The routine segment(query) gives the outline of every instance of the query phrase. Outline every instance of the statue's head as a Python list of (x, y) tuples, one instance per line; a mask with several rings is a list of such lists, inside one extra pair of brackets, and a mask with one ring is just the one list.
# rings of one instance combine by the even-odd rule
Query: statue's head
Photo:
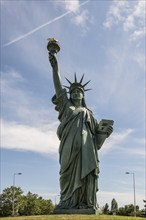
[(70, 94), (76, 89), (80, 90), (84, 95), (84, 92), (89, 90), (91, 89), (85, 89), (85, 87), (90, 81), (90, 80), (84, 84), (82, 86), (83, 77), (84, 79), (84, 73), (83, 76), (82, 75), (81, 79), (78, 83), (77, 81), (77, 78), (75, 73), (75, 81), (73, 83), (71, 82), (66, 78), (67, 81), (69, 82), (70, 86), (65, 86), (69, 91)]
[(82, 100), (84, 97), (84, 91), (78, 87), (75, 88), (71, 91), (70, 96), (71, 100)]
[(91, 81), (86, 82), (88, 83), (82, 84), (82, 82), (84, 77), (84, 73), (83, 76), (82, 75), (81, 79), (78, 83), (77, 81), (76, 73), (75, 75), (75, 79), (73, 83), (71, 83), (67, 78), (65, 79), (69, 82), (70, 86), (65, 86), (69, 91), (71, 100), (76, 100), (74, 99), (78, 100), (76, 99), (82, 99), (83, 106), (86, 106), (84, 98), (84, 95), (85, 91), (91, 90), (89, 89), (85, 89), (85, 86)]

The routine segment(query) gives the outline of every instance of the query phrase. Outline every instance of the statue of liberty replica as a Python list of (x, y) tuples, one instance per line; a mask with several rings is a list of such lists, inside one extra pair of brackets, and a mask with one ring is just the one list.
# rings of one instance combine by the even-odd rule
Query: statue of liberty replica
[(63, 88), (59, 71), (56, 55), (60, 48), (58, 41), (53, 38), (49, 38), (47, 48), (49, 52), (49, 60), (52, 68), (55, 91), (55, 95), (53, 96), (52, 101), (55, 106), (55, 110), (58, 111), (58, 118), (60, 122), (57, 132), (58, 137), (60, 141), (59, 151), (60, 173), (60, 201), (53, 213), (64, 214), (95, 214), (97, 209), (97, 201), (96, 194), (98, 190), (99, 161), (98, 156), (98, 152), (104, 143), (105, 139), (109, 137), (113, 130), (113, 121), (103, 119), (98, 123), (90, 109), (86, 106), (85, 97), (85, 92), (87, 91), (86, 86), (89, 82), (83, 83), (84, 79), (84, 74), (78, 82), (76, 74), (75, 74), (73, 82), (66, 78), (69, 84)]

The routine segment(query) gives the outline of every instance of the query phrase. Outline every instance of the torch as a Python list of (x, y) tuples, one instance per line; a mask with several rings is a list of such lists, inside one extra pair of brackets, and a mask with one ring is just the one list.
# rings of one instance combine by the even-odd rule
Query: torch
[(53, 55), (58, 53), (60, 50), (60, 46), (58, 42), (59, 41), (54, 38), (48, 38), (47, 51), (48, 49), (49, 53), (53, 54)]

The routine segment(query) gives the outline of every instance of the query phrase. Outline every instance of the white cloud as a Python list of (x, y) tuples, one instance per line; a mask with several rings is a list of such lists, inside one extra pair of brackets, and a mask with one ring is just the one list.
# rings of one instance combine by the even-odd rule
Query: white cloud
[(131, 10), (131, 14), (129, 9), (129, 15), (125, 16), (125, 20), (123, 24), (123, 26), (124, 30), (128, 31), (128, 30), (132, 29), (136, 28), (134, 29), (141, 28), (139, 29), (144, 29), (145, 17), (145, 2), (143, 1), (140, 1), (136, 2), (133, 8), (133, 10)]
[[(141, 158), (141, 159), (145, 157), (145, 139), (143, 138), (135, 138), (135, 134), (133, 129), (127, 129), (118, 133), (117, 132), (113, 132), (113, 134), (107, 139), (106, 140), (103, 146), (100, 151), (100, 155), (103, 156), (113, 151), (117, 154), (124, 155), (133, 155), (133, 156)], [(129, 146), (129, 142), (130, 140), (130, 144)], [(115, 151), (116, 148), (116, 153)], [(133, 147), (130, 147), (131, 146)]]
[(80, 5), (78, 0), (74, 1), (63, 0), (65, 1), (61, 1), (60, 3), (65, 6), (66, 12), (48, 21), (42, 24), (28, 32), (20, 35), (20, 36), (15, 38), (15, 39), (9, 41), (2, 45), (2, 47), (6, 47), (19, 41), (25, 38), (26, 38), (34, 33), (47, 26), (61, 19), (69, 14), (73, 12), (74, 13), (79, 13), (75, 18), (74, 24), (75, 23), (77, 25), (84, 24), (88, 17), (87, 16), (87, 12), (83, 10), (82, 13), (80, 9), (83, 5), (84, 5), (88, 3), (89, 1), (82, 2)]
[(87, 19), (88, 21), (89, 16), (89, 12), (86, 10), (83, 11), (74, 18), (74, 22), (76, 25), (80, 25), (85, 26)]
[(134, 55), (133, 56), (133, 60), (137, 62), (142, 69), (146, 68), (145, 67), (146, 60), (146, 56), (145, 55), (140, 53), (137, 51), (138, 52)]
[(84, 27), (86, 27), (84, 26), (88, 24), (86, 23), (89, 19), (89, 14), (88, 10), (84, 9), (83, 9), (80, 7), (88, 3), (89, 2), (91, 1), (87, 0), (89, 1), (85, 1), (80, 4), (80, 1), (78, 0), (73, 1), (71, 0), (65, 0), (61, 2), (58, 2), (58, 4), (62, 6), (67, 10), (69, 10), (69, 11), (74, 13), (73, 16), (73, 18), (71, 20), (75, 25)]
[(137, 5), (136, 3), (133, 14), (135, 17), (140, 17), (144, 18), (145, 13), (145, 9), (146, 3), (145, 5), (146, 2), (144, 1), (137, 1)]
[(131, 33), (130, 40), (134, 41), (145, 36), (146, 34), (146, 28), (142, 28), (144, 27), (140, 28), (139, 30), (135, 30), (132, 34)]
[(55, 122), (51, 123), (47, 126), (41, 127), (34, 127), (22, 124), (19, 124), (15, 122), (11, 122), (3, 121), (2, 119), (1, 126), (1, 143), (3, 148), (9, 149), (22, 150), (27, 151), (31, 151), (43, 154), (54, 154), (58, 153), (59, 141), (56, 134), (57, 123)]
[(1, 72), (1, 76), (2, 76), (1, 82), (5, 84), (8, 83), (10, 84), (18, 82), (24, 82), (25, 80), (21, 74), (13, 68), (6, 68), (8, 69), (4, 72)]
[[(54, 154), (58, 153), (59, 141), (56, 133), (57, 129), (58, 122), (51, 122), (50, 124), (38, 127), (14, 122), (10, 122), (2, 120), (1, 125), (1, 129), (2, 147), (9, 149), (22, 150), (31, 151), (40, 153), (45, 154), (43, 153), (50, 154)], [(126, 139), (132, 131), (131, 129), (127, 129), (125, 132), (117, 133), (113, 134), (101, 150), (101, 154), (103, 154), (107, 153), (115, 148), (118, 148)]]
[(124, 141), (125, 142), (126, 139), (130, 137), (128, 136), (134, 131), (131, 129), (126, 129), (126, 130), (119, 133), (115, 132), (108, 138), (110, 139), (107, 139), (105, 143), (103, 149), (102, 147), (100, 151), (103, 155), (105, 154), (112, 150), (116, 149), (114, 148), (119, 148), (119, 150), (121, 145)]
[[(16, 117), (17, 122), (12, 122), (2, 121), (2, 134), (3, 146), (7, 148), (15, 149), (20, 150), (29, 150), (40, 153), (57, 153), (57, 149), (59, 145), (59, 142), (56, 134), (57, 126), (58, 121), (54, 123), (54, 120), (46, 122), (46, 118), (50, 119), (49, 115), (55, 118), (55, 112), (41, 107), (35, 109), (35, 107), (32, 99), (30, 93), (25, 92), (18, 88), (17, 83), (23, 83), (25, 82), (23, 78), (20, 73), (12, 69), (4, 73), (5, 77), (3, 78), (2, 85), (3, 83), (2, 90), (2, 95), (5, 99), (4, 106), (6, 109), (9, 105), (9, 109), (13, 117), (13, 121)], [(114, 132), (109, 139), (106, 140), (104, 146), (100, 151), (103, 155), (108, 153), (116, 148), (119, 151), (123, 153), (127, 152), (131, 153), (131, 152), (126, 149), (120, 148), (125, 141), (129, 138), (133, 131), (132, 129), (126, 129), (125, 131), (119, 132)], [(143, 152), (139, 151), (134, 151), (133, 149), (132, 153), (134, 154), (143, 155)], [(140, 140), (134, 140), (137, 142)], [(21, 122), (18, 121), (21, 119)]]
[(8, 109), (9, 110), (13, 108), (14, 107), (17, 112), (18, 108), (18, 102), (20, 107), (21, 105), (23, 102), (23, 106), (26, 105), (30, 102), (30, 98), (27, 94), (27, 92), (25, 92), (21, 89), (20, 88), (23, 83), (23, 85), (25, 84), (25, 80), (24, 79), (20, 73), (13, 69), (9, 69), (5, 72), (2, 72), (1, 75), (1, 95), (2, 101), (1, 99), (2, 105), (2, 107), (5, 107), (5, 105)]
[(65, 9), (71, 11), (75, 13), (79, 11), (80, 5), (79, 0), (71, 1), (69, 0), (65, 0), (60, 3), (63, 4), (65, 7)]
[(118, 22), (123, 20), (124, 18), (122, 14), (123, 10), (126, 10), (128, 5), (127, 1), (114, 1), (110, 7), (108, 13), (107, 11), (106, 20), (103, 25), (104, 25), (105, 28), (110, 28), (114, 25), (119, 23)]
[(127, 31), (130, 29), (134, 28), (134, 20), (133, 16), (129, 15), (125, 21), (125, 23), (123, 25), (124, 30)]
[(114, 1), (110, 7), (108, 13), (107, 11), (106, 20), (103, 24), (104, 27), (107, 28), (111, 29), (112, 27), (117, 25), (121, 25), (124, 31), (126, 31), (130, 33), (130, 40), (136, 40), (139, 38), (144, 36), (145, 34), (145, 12), (146, 2), (144, 1), (133, 1), (129, 2), (126, 0), (122, 1)]
[[(27, 90), (28, 91), (21, 89), (27, 85), (27, 81), (25, 81), (21, 74), (14, 69), (8, 68), (6, 72), (2, 72), (1, 92), (2, 104), (2, 113), (4, 113), (4, 116), (10, 115), (13, 121), (7, 121), (2, 118), (1, 127), (1, 141), (2, 147), (9, 149), (31, 151), (44, 154), (56, 154), (58, 150), (59, 145), (59, 141), (56, 134), (57, 127), (58, 121), (56, 123), (53, 119), (53, 115), (50, 109), (45, 109), (45, 107), (40, 106), (36, 108), (35, 98), (33, 100), (33, 94)], [(52, 116), (50, 120), (49, 114)]]
[[(145, 153), (145, 146), (144, 148), (145, 144), (143, 139), (140, 141), (139, 139), (139, 142), (141, 142), (143, 141), (143, 144), (140, 145), (140, 144), (135, 147), (131, 148), (133, 149), (126, 147), (128, 148), (120, 148), (121, 153), (127, 155), (132, 155), (138, 158), (138, 157), (145, 158), (146, 154)], [(136, 144), (136, 141), (135, 142)]]
[[(54, 110), (54, 106), (51, 105), (51, 108), (49, 105), (48, 98), (45, 102), (45, 97), (43, 100), (41, 95), (36, 97), (34, 92), (32, 91), (28, 81), (25, 79), (23, 77), (19, 72), (14, 69), (9, 69), (8, 67), (7, 71), (1, 73), (1, 116), (3, 119), (6, 118), (15, 121), (33, 126), (37, 126), (41, 125), (43, 126), (47, 124), (52, 123), (57, 116), (55, 115), (56, 113)], [(51, 99), (50, 102), (51, 104)]]

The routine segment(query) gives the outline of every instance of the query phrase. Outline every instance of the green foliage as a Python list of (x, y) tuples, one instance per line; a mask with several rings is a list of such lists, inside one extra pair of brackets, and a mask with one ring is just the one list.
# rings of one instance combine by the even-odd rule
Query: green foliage
[[(128, 204), (130, 205), (126, 205), (123, 207), (119, 208), (118, 213), (120, 215), (126, 216), (130, 216), (134, 215), (134, 205), (132, 204)], [(136, 213), (139, 213), (139, 206), (136, 206)]]
[(0, 216), (11, 216), (13, 211), (13, 200), (14, 202), (14, 215), (27, 215), (25, 216), (32, 215), (41, 215), (48, 214), (52, 211), (54, 207), (51, 200), (44, 200), (41, 196), (40, 198), (37, 194), (33, 194), (30, 192), (28, 192), (27, 195), (23, 195), (23, 192), (20, 187), (13, 187), (12, 185), (12, 187), (4, 189), (2, 194), (0, 196), (0, 200), (1, 204), (0, 209)]
[(23, 203), (19, 211), (20, 215), (41, 215), (48, 214), (52, 211), (54, 207), (51, 201), (52, 200), (45, 200), (41, 197), (40, 197), (36, 194), (32, 194), (31, 192), (27, 192), (29, 193), (25, 196), (23, 196)]
[[(23, 190), (19, 187), (15, 187), (11, 186), (3, 190), (3, 192), (0, 196), (0, 215), (1, 217), (6, 216), (10, 216), (12, 215), (13, 205), (13, 200), (14, 202), (14, 214), (17, 215), (23, 215), (27, 216), (38, 215), (45, 215), (49, 214), (53, 211), (54, 207), (51, 200), (46, 200), (39, 196), (39, 195), (28, 192), (27, 195), (23, 195)], [(104, 218), (104, 215), (100, 216), (98, 216), (98, 220), (100, 219), (112, 219), (112, 216), (110, 217), (109, 214), (113, 214), (115, 211), (117, 215), (122, 215), (119, 219), (118, 216), (113, 216), (113, 217), (117, 219), (117, 220), (124, 219), (124, 217), (123, 216), (131, 216), (126, 218), (128, 219), (132, 219), (132, 217), (131, 217), (134, 213), (134, 208), (133, 204), (127, 205), (118, 209), (118, 205), (115, 199), (114, 198), (111, 202), (111, 211), (109, 211), (109, 205), (106, 203), (102, 210), (103, 214), (106, 214), (106, 217)], [(137, 216), (142, 216), (144, 214), (144, 210), (140, 211), (138, 206), (136, 206), (136, 210)], [(26, 219), (35, 219), (35, 217), (30, 218), (32, 217), (20, 218), (19, 217), (16, 219), (20, 220)], [(55, 217), (49, 216), (49, 220), (53, 219), (55, 220)], [(40, 220), (45, 220), (45, 217), (41, 217)], [(84, 214), (84, 218), (78, 218), (80, 219), (85, 219), (86, 214), (85, 216)], [(8, 218), (4, 220), (10, 219), (12, 218)], [(91, 216), (90, 214), (90, 218), (92, 219)], [(36, 219), (39, 220), (39, 217)], [(67, 220), (69, 219), (67, 216)], [(92, 218), (95, 219), (97, 218)]]
[(109, 204), (108, 206), (107, 202), (103, 208), (103, 214), (109, 214)]
[(145, 216), (146, 218), (146, 200), (143, 200), (144, 204), (144, 209), (142, 211), (143, 216)]
[(111, 202), (111, 212), (113, 213), (117, 213), (118, 209), (118, 205), (117, 201), (113, 198)]
[(15, 215), (18, 211), (20, 202), (21, 202), (21, 197), (23, 193), (22, 189), (20, 187), (16, 187), (10, 186), (12, 187), (9, 187), (3, 190), (3, 192), (0, 196), (0, 205), (1, 203), (0, 210), (0, 216), (7, 216), (12, 215), (12, 211), (13, 201), (14, 199), (14, 209)]

